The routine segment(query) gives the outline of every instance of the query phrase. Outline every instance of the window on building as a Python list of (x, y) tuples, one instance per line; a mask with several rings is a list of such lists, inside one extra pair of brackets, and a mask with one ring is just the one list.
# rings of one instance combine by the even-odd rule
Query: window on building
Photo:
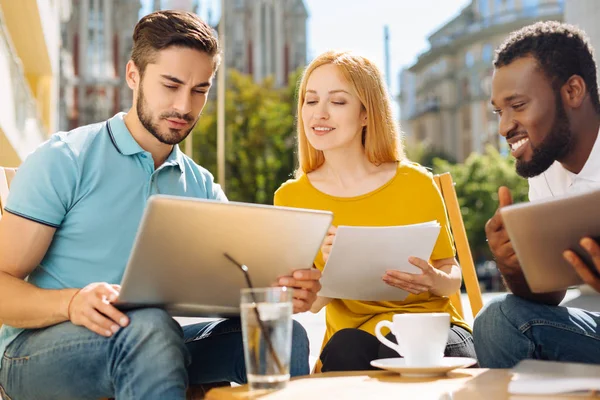
[(97, 2), (93, 0), (90, 0), (88, 11), (87, 44), (86, 50), (87, 54), (86, 61), (88, 74), (94, 77), (99, 77), (107, 72), (103, 67), (106, 63), (106, 39), (104, 31), (104, 13), (103, 2)]
[(495, 12), (509, 11), (510, 10), (514, 8), (514, 0), (495, 0)]
[(493, 54), (494, 50), (492, 44), (488, 43), (485, 43), (482, 49), (482, 59), (485, 63), (489, 63), (491, 62), (493, 58)]
[(465, 65), (467, 68), (471, 68), (474, 64), (475, 63), (475, 59), (474, 55), (472, 51), (467, 51), (465, 54)]
[(479, 0), (478, 5), (478, 9), (479, 13), (482, 18), (486, 18), (489, 17), (490, 13), (489, 6), (489, 0)]
[(522, 0), (522, 2), (521, 3), (524, 10), (536, 10), (539, 5), (539, 0)]

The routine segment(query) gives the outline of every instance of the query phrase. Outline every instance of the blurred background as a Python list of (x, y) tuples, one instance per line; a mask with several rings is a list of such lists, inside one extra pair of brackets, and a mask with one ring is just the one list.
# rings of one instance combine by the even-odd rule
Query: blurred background
[[(296, 165), (294, 150), (295, 132), (296, 86), (300, 72), (317, 54), (332, 48), (353, 50), (374, 60), (385, 74), (409, 158), (433, 169), (433, 173), (452, 172), (483, 292), (503, 290), (500, 279), (485, 241), (484, 224), (497, 208), (497, 187), (505, 184), (512, 189), (516, 201), (526, 200), (527, 182), (516, 175), (505, 143), (497, 132), (498, 119), (491, 111), (489, 103), (493, 53), (509, 32), (539, 20), (557, 20), (577, 24), (587, 32), (593, 45), (600, 48), (600, 0), (177, 0), (0, 0), (0, 166), (18, 167), (22, 160), (52, 133), (103, 120), (131, 107), (132, 95), (124, 80), (125, 66), (130, 56), (133, 29), (139, 18), (157, 9), (180, 9), (196, 12), (224, 37), (225, 83), (212, 89), (209, 102), (192, 135), (181, 145), (185, 152), (214, 173), (231, 200), (270, 204), (278, 186), (291, 177)], [(217, 96), (224, 96), (225, 126), (218, 137)]]

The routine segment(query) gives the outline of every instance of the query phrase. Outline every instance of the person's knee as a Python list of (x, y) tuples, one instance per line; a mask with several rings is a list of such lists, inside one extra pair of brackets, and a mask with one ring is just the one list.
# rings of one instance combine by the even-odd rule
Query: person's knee
[(323, 363), (325, 369), (329, 368), (338, 369), (345, 364), (354, 365), (358, 360), (362, 360), (364, 357), (363, 353), (368, 352), (369, 345), (374, 341), (378, 343), (377, 339), (368, 333), (361, 330), (348, 328), (349, 329), (343, 329), (335, 333), (327, 343), (323, 350), (320, 358)]
[(146, 347), (153, 347), (158, 346), (164, 350), (170, 347), (173, 347), (180, 351), (184, 348), (182, 329), (178, 323), (164, 310), (155, 308), (148, 308), (131, 311), (127, 313), (129, 320), (129, 324), (117, 333), (117, 339), (125, 342), (129, 345), (134, 346), (139, 349)]
[(292, 331), (292, 348), (290, 370), (290, 374), (293, 376), (299, 376), (306, 375), (310, 372), (309, 368), (309, 356), (310, 352), (308, 336), (304, 327), (297, 321), (293, 320)]
[(135, 310), (127, 313), (130, 321), (127, 327), (129, 330), (133, 330), (145, 333), (149, 330), (156, 330), (163, 331), (163, 329), (181, 332), (181, 329), (177, 323), (165, 310), (154, 308), (146, 308), (144, 309)]
[(503, 305), (507, 298), (507, 295), (502, 295), (493, 299), (487, 304), (483, 308), (475, 318), (473, 326), (473, 335), (475, 342), (487, 341), (490, 336), (495, 334), (496, 327), (500, 321), (505, 320), (506, 318), (502, 310)]
[(474, 320), (473, 331), (474, 340), (476, 347), (502, 343), (507, 340), (509, 336), (506, 332), (513, 329), (529, 318), (535, 311), (536, 304), (528, 301), (512, 294), (505, 294), (492, 299), (481, 311)]
[(344, 329), (335, 333), (328, 342), (321, 354), (322, 368), (322, 372), (332, 371), (355, 370), (361, 370), (370, 369), (370, 361), (376, 357), (379, 346), (379, 342), (376, 337), (364, 331), (357, 329)]
[(307, 353), (309, 348), (309, 341), (307, 333), (304, 327), (297, 321), (293, 319), (292, 332), (292, 346), (297, 349), (299, 349)]

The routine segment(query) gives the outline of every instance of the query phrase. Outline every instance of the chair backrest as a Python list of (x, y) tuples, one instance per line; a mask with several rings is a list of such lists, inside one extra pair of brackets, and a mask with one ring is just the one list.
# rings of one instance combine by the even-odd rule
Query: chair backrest
[[(482, 307), (483, 303), (477, 275), (461, 213), (460, 208), (453, 181), (450, 173), (444, 173), (439, 175), (435, 175), (434, 179), (442, 195), (447, 210), (450, 226), (452, 232), (459, 261), (462, 271), (463, 279), (471, 308), (472, 316), (475, 317)], [(464, 319), (465, 317), (464, 310), (461, 300), (461, 295), (460, 291), (450, 296), (451, 302)]]
[(9, 191), (10, 184), (16, 172), (17, 169), (0, 167), (0, 219), (2, 218), (3, 210), (5, 206)]

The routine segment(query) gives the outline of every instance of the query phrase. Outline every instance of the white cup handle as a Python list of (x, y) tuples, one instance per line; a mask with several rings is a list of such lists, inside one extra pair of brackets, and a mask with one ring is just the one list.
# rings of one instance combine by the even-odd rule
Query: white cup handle
[(399, 345), (392, 342), (385, 337), (381, 332), (381, 328), (386, 327), (391, 331), (393, 326), (392, 322), (385, 320), (378, 322), (375, 328), (375, 333), (378, 340), (388, 347), (396, 351), (399, 355), (403, 355), (401, 349)]

